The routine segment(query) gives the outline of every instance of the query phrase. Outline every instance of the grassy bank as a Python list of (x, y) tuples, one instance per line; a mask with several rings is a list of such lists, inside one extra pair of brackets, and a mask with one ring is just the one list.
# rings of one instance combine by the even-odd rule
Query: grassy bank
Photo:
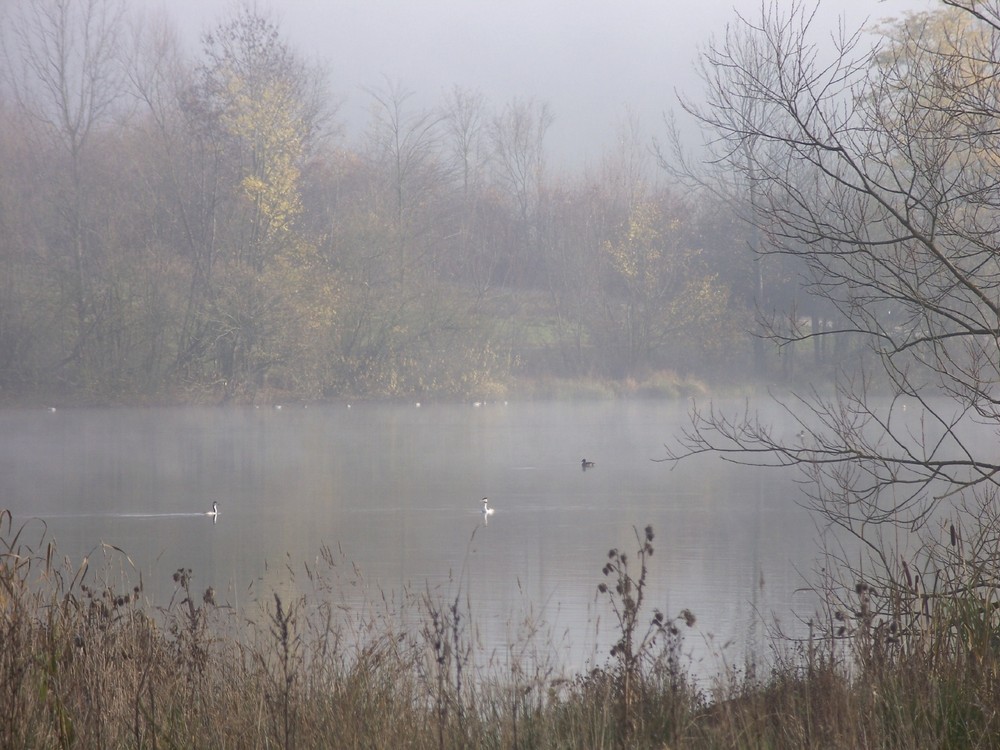
[(499, 664), (478, 659), (474, 619), (460, 596), (444, 601), (429, 592), (411, 594), (399, 603), (376, 597), (366, 606), (345, 609), (326, 577), (335, 562), (327, 549), (303, 571), (311, 594), (286, 598), (272, 593), (240, 609), (228, 606), (215, 591), (198, 588), (196, 573), (182, 569), (173, 573), (174, 597), (159, 605), (146, 600), (141, 572), (132, 569), (123, 551), (109, 549), (99, 567), (59, 560), (51, 540), (29, 543), (3, 512), (0, 561), (0, 743), (3, 747), (478, 748), (721, 748), (1000, 747), (999, 674), (993, 662), (931, 648), (907, 651), (872, 644), (872, 629), (858, 629), (834, 641), (819, 637), (802, 644), (775, 643), (781, 654), (773, 671), (763, 676), (747, 670), (720, 675), (712, 685), (695, 686), (682, 659), (684, 635), (693, 613), (663, 613), (647, 600), (646, 560), (654, 551), (653, 529), (637, 530), (634, 550), (595, 551), (595, 585), (617, 639), (605, 662), (581, 673), (562, 673), (545, 655), (545, 644), (513, 644), (509, 654), (534, 654)]

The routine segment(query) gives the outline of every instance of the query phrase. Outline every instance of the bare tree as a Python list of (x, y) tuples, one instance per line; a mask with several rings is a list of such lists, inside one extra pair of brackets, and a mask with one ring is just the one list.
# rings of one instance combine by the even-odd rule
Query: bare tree
[(518, 231), (509, 250), (508, 276), (515, 268), (522, 278), (531, 271), (531, 262), (536, 251), (537, 229), (534, 223), (540, 206), (545, 164), (544, 140), (554, 119), (547, 104), (521, 100), (513, 100), (494, 116), (489, 128), (495, 180), (502, 192), (512, 200), (518, 221)]
[(119, 40), (124, 8), (118, 0), (29, 0), (15, 7), (1, 36), (8, 88), (20, 109), (36, 124), (36, 134), (44, 137), (35, 144), (40, 151), (56, 146), (65, 160), (65, 185), (55, 193), (62, 225), (57, 250), (67, 263), (67, 286), (76, 318), (75, 340), (63, 364), (75, 362), (86, 378), (91, 344), (102, 315), (101, 305), (94, 288), (95, 267), (100, 249), (88, 224), (89, 177), (86, 160), (91, 143), (100, 127), (111, 121), (126, 90), (120, 55)]
[(759, 18), (741, 18), (702, 57), (709, 94), (705, 105), (683, 105), (710, 134), (708, 163), (733, 174), (733, 184), (746, 186), (747, 198), (739, 204), (762, 238), (757, 253), (798, 258), (807, 290), (837, 311), (841, 326), (768, 331), (784, 347), (827, 336), (849, 337), (864, 349), (858, 361), (843, 359), (831, 391), (817, 387), (779, 399), (789, 418), (780, 430), (749, 409), (730, 414), (711, 406), (693, 408), (690, 430), (668, 450), (672, 459), (708, 452), (736, 462), (800, 467), (806, 474), (807, 504), (863, 542), (889, 577), (898, 572), (900, 548), (884, 532), (927, 532), (936, 512), (966, 503), (981, 510), (985, 498), (995, 497), (1000, 473), (995, 447), (1000, 427), (1000, 270), (996, 250), (1000, 195), (994, 159), (1000, 144), (1000, 95), (995, 84), (1000, 70), (1000, 17), (996, 3), (951, 3), (959, 10), (914, 18), (892, 26), (892, 36), (869, 48), (860, 33), (834, 35), (832, 48), (815, 32), (813, 12), (796, 3), (784, 13), (776, 3), (762, 8)]
[(413, 111), (409, 103), (413, 94), (400, 83), (387, 81), (384, 90), (369, 90), (372, 101), (373, 120), (369, 133), (371, 156), (376, 173), (382, 177), (385, 193), (389, 197), (386, 208), (394, 238), (395, 256), (392, 260), (400, 288), (405, 285), (408, 274), (426, 262), (420, 243), (431, 228), (431, 212), (427, 210), (433, 196), (440, 191), (443, 181), (438, 155), (441, 121), (440, 114), (431, 110)]
[(487, 116), (486, 102), (482, 94), (474, 90), (467, 90), (456, 86), (446, 97), (443, 114), (444, 139), (452, 163), (452, 167), (461, 186), (463, 198), (468, 202), (480, 184), (488, 158), (488, 150), (485, 131)]
[(648, 139), (644, 134), (638, 115), (627, 109), (618, 125), (613, 145), (601, 160), (601, 182), (608, 187), (613, 209), (621, 218), (626, 217), (636, 204), (645, 198), (652, 186), (651, 169), (652, 152)]

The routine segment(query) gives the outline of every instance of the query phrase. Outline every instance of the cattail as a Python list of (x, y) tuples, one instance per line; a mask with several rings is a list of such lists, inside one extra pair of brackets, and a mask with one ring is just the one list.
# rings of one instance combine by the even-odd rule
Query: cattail
[(953, 547), (957, 545), (957, 537), (956, 530), (954, 524), (950, 524), (950, 540)]

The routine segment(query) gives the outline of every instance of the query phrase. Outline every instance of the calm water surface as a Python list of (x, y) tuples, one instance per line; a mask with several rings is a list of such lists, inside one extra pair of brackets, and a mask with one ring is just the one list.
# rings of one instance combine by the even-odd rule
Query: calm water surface
[[(714, 672), (721, 654), (731, 664), (762, 635), (755, 613), (791, 626), (814, 605), (799, 590), (817, 552), (813, 520), (795, 504), (796, 487), (791, 474), (734, 466), (708, 456), (672, 467), (655, 461), (685, 422), (686, 403), (617, 400), (597, 403), (521, 403), (472, 405), (377, 405), (228, 409), (0, 410), (0, 503), (38, 536), (43, 524), (63, 555), (77, 561), (106, 543), (123, 549), (143, 572), (146, 593), (161, 605), (171, 597), (175, 569), (192, 568), (196, 587), (214, 586), (219, 598), (239, 605), (282, 589), (328, 546), (342, 574), (356, 583), (339, 594), (348, 608), (382, 593), (391, 599), (407, 589), (453, 598), (459, 592), (473, 615), (482, 652), (496, 654), (520, 635), (524, 620), (543, 623), (574, 669), (593, 657), (602, 660), (611, 639), (610, 610), (595, 595), (609, 548), (637, 549), (633, 528), (652, 524), (656, 533), (647, 603), (673, 615), (688, 607), (699, 620), (685, 640), (699, 670)], [(485, 525), (480, 510), (483, 495), (497, 511)], [(222, 511), (216, 523), (204, 514), (216, 500)], [(582, 472), (583, 457), (597, 464)]]

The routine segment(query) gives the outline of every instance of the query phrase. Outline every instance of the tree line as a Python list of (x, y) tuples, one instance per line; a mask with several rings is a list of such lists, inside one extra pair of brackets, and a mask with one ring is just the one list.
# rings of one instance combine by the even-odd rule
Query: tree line
[(546, 138), (555, 114), (537, 100), (488, 101), (478, 91), (453, 88), (436, 107), (417, 107), (407, 87), (390, 79), (367, 92), (371, 114), (363, 132), (350, 141), (339, 132), (333, 75), (299, 56), (266, 11), (237, 8), (203, 36), (197, 54), (186, 54), (168, 23), (142, 23), (118, 0), (21, 0), (9, 6), (3, 23), (0, 114), (0, 390), (8, 394), (41, 389), (117, 399), (156, 397), (249, 401), (266, 389), (301, 398), (426, 394), (491, 397), (520, 377), (642, 378), (662, 370), (703, 377), (715, 372), (771, 374), (795, 352), (752, 346), (756, 310), (794, 321), (814, 312), (789, 259), (769, 260), (765, 272), (750, 250), (751, 230), (727, 200), (689, 194), (679, 182), (666, 180), (637, 123), (624, 117), (618, 140), (597, 165), (569, 174), (546, 165)]

